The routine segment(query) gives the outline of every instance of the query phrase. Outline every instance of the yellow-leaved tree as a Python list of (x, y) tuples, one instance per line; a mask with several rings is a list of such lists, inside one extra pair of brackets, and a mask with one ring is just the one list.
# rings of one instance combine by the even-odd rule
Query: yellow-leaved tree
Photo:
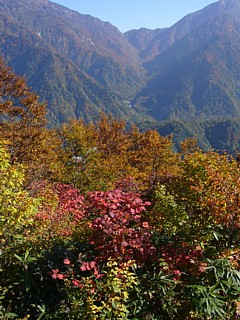
[(56, 175), (59, 167), (58, 151), (60, 147), (60, 143), (54, 131), (46, 128), (46, 105), (38, 101), (38, 96), (30, 91), (26, 84), (24, 79), (14, 74), (10, 68), (4, 62), (0, 57), (0, 138), (8, 141), (9, 145), (10, 159), (11, 163), (20, 163), (25, 165), (28, 183), (31, 183), (38, 179), (49, 178), (52, 174)]

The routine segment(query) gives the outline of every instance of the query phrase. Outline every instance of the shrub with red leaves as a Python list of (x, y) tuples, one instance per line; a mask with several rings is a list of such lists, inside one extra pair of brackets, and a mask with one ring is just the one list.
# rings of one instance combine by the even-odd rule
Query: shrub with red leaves
[(84, 197), (80, 193), (78, 189), (70, 185), (59, 183), (53, 186), (48, 186), (46, 187), (43, 181), (38, 187), (38, 192), (39, 196), (43, 199), (43, 202), (39, 209), (39, 211), (35, 218), (40, 222), (44, 223), (45, 229), (47, 229), (47, 224), (49, 227), (49, 232), (54, 236), (60, 235), (61, 236), (71, 236), (75, 228), (83, 218), (84, 214), (85, 201)]
[(187, 273), (195, 275), (199, 274), (201, 271), (200, 269), (201, 263), (199, 260), (202, 255), (202, 251), (200, 247), (195, 248), (189, 245), (188, 243), (182, 242), (180, 246), (172, 245), (174, 244), (169, 244), (161, 248), (161, 260), (168, 264), (167, 272), (175, 275), (175, 280), (179, 280), (182, 274), (186, 274)]
[(94, 192), (90, 193), (88, 199), (89, 203), (86, 208), (86, 212), (91, 220), (92, 236), (90, 240), (91, 242), (99, 252), (97, 259), (99, 261), (105, 261), (109, 258), (122, 261), (135, 260), (139, 265), (154, 256), (156, 250), (151, 241), (151, 229), (147, 222), (141, 220), (141, 214), (150, 203), (142, 201), (138, 194), (129, 192), (125, 192), (120, 189), (106, 192)]

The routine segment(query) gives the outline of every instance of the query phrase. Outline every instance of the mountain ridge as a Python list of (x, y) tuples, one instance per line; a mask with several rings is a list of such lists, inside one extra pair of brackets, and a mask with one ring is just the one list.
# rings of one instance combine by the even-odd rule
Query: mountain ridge
[[(6, 12), (20, 24), (30, 31), (41, 37), (45, 41), (60, 54), (72, 60), (80, 70), (86, 72), (90, 75), (98, 78), (98, 82), (106, 88), (115, 91), (117, 95), (123, 92), (124, 98), (129, 98), (127, 93), (132, 90), (134, 95), (133, 86), (139, 87), (138, 84), (143, 70), (140, 65), (138, 55), (135, 48), (130, 45), (124, 35), (115, 27), (108, 23), (103, 22), (99, 19), (73, 11), (62, 6), (49, 1), (28, 0), (26, 3), (19, 0), (10, 0), (12, 1), (1, 0), (0, 3), (3, 11)], [(123, 80), (121, 86), (121, 92), (119, 92), (119, 82), (113, 76), (111, 79), (111, 72), (101, 82), (102, 78), (97, 75), (107, 73), (107, 70), (98, 67), (106, 63), (110, 59), (114, 64)], [(130, 77), (131, 85), (128, 84)], [(93, 66), (97, 64), (97, 68)]]
[[(70, 118), (83, 118), (89, 122), (102, 111), (121, 117), (130, 123), (135, 123), (144, 129), (153, 128), (168, 134), (174, 132), (177, 137), (175, 140), (179, 145), (181, 137), (192, 136), (201, 137), (202, 145), (208, 149), (212, 140), (217, 146), (216, 139), (211, 139), (208, 132), (218, 132), (211, 129), (210, 120), (218, 127), (222, 127), (227, 137), (229, 132), (224, 124), (227, 118), (234, 128), (233, 133), (238, 135), (238, 120), (240, 116), (240, 80), (238, 75), (240, 70), (240, 3), (236, 0), (221, 0), (186, 16), (169, 28), (131, 30), (123, 34), (115, 26), (89, 15), (84, 15), (48, 0), (0, 0), (0, 30), (1, 40), (0, 51), (17, 73), (26, 77), (27, 82), (40, 97), (48, 102), (49, 120), (52, 125), (58, 125)], [(240, 147), (240, 139), (234, 138), (234, 146), (229, 146), (229, 138), (224, 138), (221, 146), (233, 150)], [(187, 120), (196, 126), (190, 130), (186, 124)], [(173, 125), (168, 125), (172, 121)]]

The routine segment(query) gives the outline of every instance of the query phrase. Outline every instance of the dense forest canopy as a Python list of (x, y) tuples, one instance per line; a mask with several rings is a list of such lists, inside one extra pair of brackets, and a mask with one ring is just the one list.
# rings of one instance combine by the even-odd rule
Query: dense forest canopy
[(181, 145), (181, 152), (173, 153), (172, 136), (163, 137), (155, 130), (139, 131), (137, 127), (127, 129), (124, 121), (104, 114), (95, 122), (86, 123), (82, 120), (73, 120), (54, 130), (46, 127), (46, 108), (28, 88), (23, 79), (17, 76), (0, 60), (0, 271), (0, 318), (5, 319), (207, 319), (233, 319), (239, 317), (240, 295), (240, 164), (229, 155), (211, 151), (204, 153), (196, 144), (194, 139), (184, 140)]

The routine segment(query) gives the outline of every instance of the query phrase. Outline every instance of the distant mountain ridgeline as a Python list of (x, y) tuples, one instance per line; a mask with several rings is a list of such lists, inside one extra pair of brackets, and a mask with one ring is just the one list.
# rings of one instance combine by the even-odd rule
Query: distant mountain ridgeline
[(102, 111), (123, 118), (128, 122), (138, 124), (142, 129), (155, 128), (163, 135), (172, 134), (177, 147), (184, 138), (197, 137), (200, 146), (206, 150), (211, 147), (235, 153), (240, 149), (240, 4), (238, 0), (221, 0), (185, 17), (170, 28), (151, 30), (147, 29), (133, 30), (123, 34), (115, 27), (89, 15), (83, 15), (47, 0), (0, 0), (0, 51), (9, 65), (13, 67), (16, 73), (26, 77), (28, 85), (44, 100), (48, 101), (48, 117), (51, 125), (57, 125), (71, 118), (84, 118), (87, 122), (93, 119)]
[(44, 100), (48, 101), (49, 111), (49, 120), (53, 125), (68, 121), (66, 119), (84, 117), (87, 121), (98, 115), (99, 111), (112, 112), (117, 116), (122, 117), (128, 122), (133, 116), (141, 122), (141, 116), (128, 108), (123, 100), (128, 100), (134, 96), (140, 87), (140, 75), (143, 71), (138, 64), (134, 65), (134, 61), (138, 60), (136, 51), (116, 28), (93, 17), (81, 15), (68, 9), (48, 1), (31, 0), (21, 1), (16, 0), (10, 1), (0, 0), (0, 13), (1, 51), (9, 65), (13, 67), (16, 73), (26, 77), (28, 85)]

